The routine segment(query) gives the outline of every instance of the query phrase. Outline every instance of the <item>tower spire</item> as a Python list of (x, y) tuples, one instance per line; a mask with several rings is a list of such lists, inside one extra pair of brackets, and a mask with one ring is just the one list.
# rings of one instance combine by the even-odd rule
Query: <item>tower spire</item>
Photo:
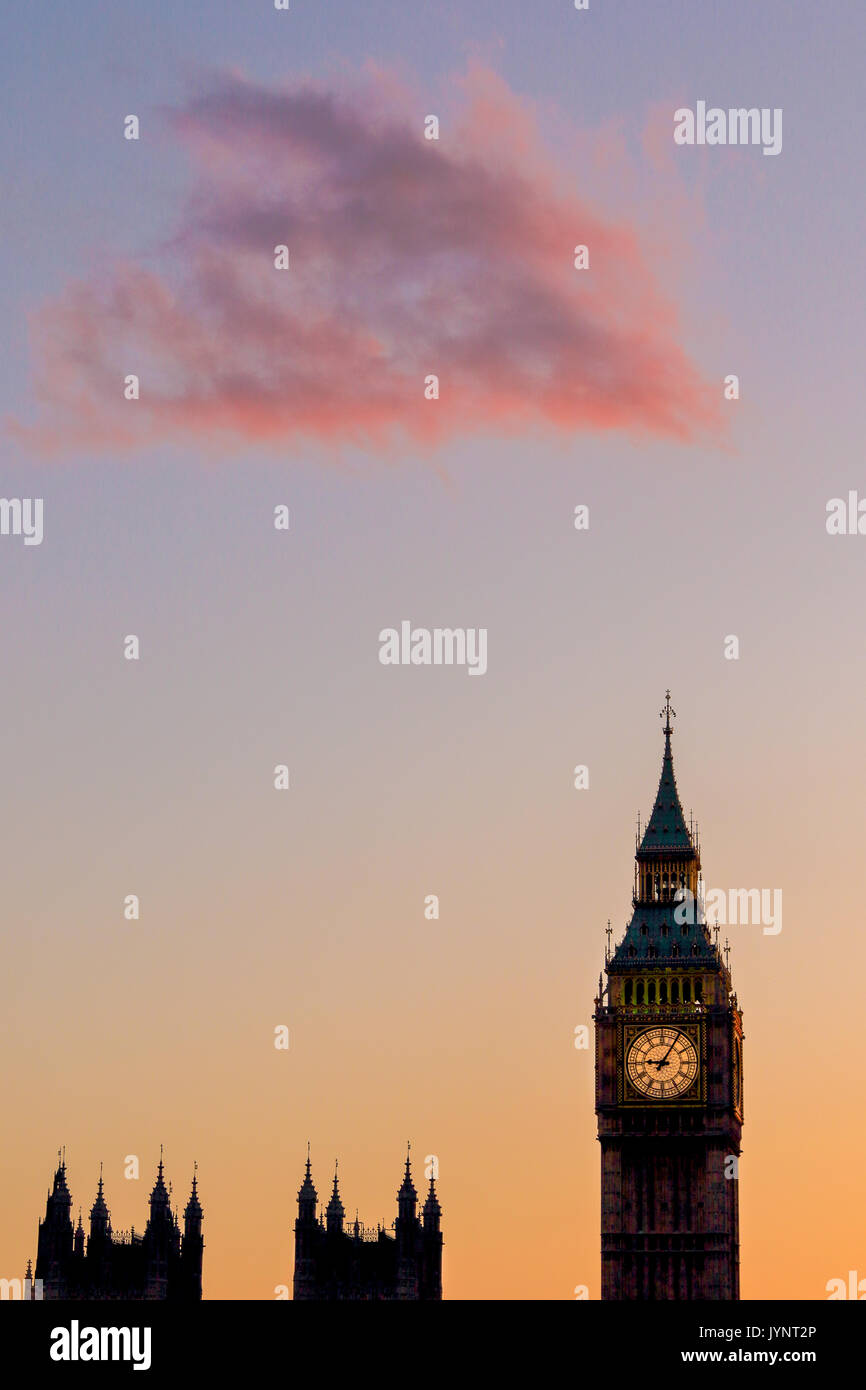
[(417, 1193), (412, 1179), (410, 1158), (411, 1144), (408, 1143), (404, 1177), (398, 1193), (398, 1211), (400, 1216), (414, 1218), (417, 1199)]
[(686, 823), (676, 784), (671, 745), (672, 728), (671, 719), (677, 716), (667, 690), (665, 703), (658, 716), (663, 719), (664, 749), (661, 773), (654, 806), (639, 844), (638, 854), (644, 851), (680, 851), (690, 854), (695, 850), (694, 840)]
[[(674, 960), (688, 955), (690, 962), (706, 959), (712, 955), (710, 939), (699, 916), (703, 911), (699, 901), (701, 862), (696, 828), (691, 829), (686, 820), (676, 783), (671, 744), (675, 712), (668, 689), (660, 713), (664, 743), (661, 771), (654, 804), (636, 848), (633, 901), (634, 913), (624, 936), (613, 953), (605, 952), (605, 966), (609, 974), (630, 961)], [(690, 933), (672, 930), (672, 920), (678, 927), (687, 924), (698, 929)], [(673, 916), (682, 903), (686, 909), (685, 924)]]
[(171, 1220), (170, 1195), (165, 1185), (164, 1178), (163, 1145), (160, 1145), (160, 1158), (158, 1169), (157, 1179), (150, 1197), (151, 1221), (155, 1219)]
[(438, 1230), (441, 1213), (441, 1209), (435, 1187), (435, 1178), (431, 1167), (430, 1183), (423, 1210), (423, 1224), (426, 1231)]
[(310, 1145), (308, 1140), (305, 1175), (298, 1193), (299, 1221), (310, 1223), (315, 1222), (317, 1202), (317, 1192), (311, 1177), (311, 1168)]
[(336, 1159), (332, 1194), (326, 1209), (326, 1229), (333, 1234), (342, 1232), (345, 1212), (340, 1198), (338, 1186), (338, 1162)]
[(97, 1241), (110, 1231), (110, 1215), (104, 1198), (103, 1165), (100, 1161), (97, 1196), (90, 1212), (90, 1234), (92, 1240)]
[(191, 1194), (184, 1211), (185, 1220), (188, 1230), (196, 1221), (200, 1221), (203, 1213), (198, 1196), (197, 1189), (197, 1162), (194, 1161), (194, 1168), (191, 1189)]

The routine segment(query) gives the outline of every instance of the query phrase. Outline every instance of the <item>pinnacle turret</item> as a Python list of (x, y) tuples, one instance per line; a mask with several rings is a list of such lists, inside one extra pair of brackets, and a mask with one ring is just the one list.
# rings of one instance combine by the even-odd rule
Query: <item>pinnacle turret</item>
[(190, 1197), (184, 1210), (185, 1221), (188, 1227), (193, 1221), (200, 1221), (203, 1214), (197, 1191), (197, 1164), (194, 1164), (194, 1170)]
[(103, 1170), (102, 1164), (100, 1164), (100, 1170), (97, 1195), (90, 1212), (90, 1225), (91, 1237), (110, 1232), (110, 1215), (104, 1197)]
[(414, 1220), (416, 1211), (417, 1199), (417, 1193), (411, 1175), (410, 1146), (408, 1146), (403, 1181), (397, 1195), (398, 1201), (398, 1219), (407, 1219)]
[(339, 1195), (337, 1168), (336, 1162), (333, 1183), (333, 1191), (326, 1210), (326, 1226), (328, 1231), (334, 1233), (343, 1232), (344, 1208)]
[(54, 1175), (51, 1197), (71, 1204), (71, 1198), (67, 1184), (66, 1173), (65, 1154), (62, 1150), (58, 1152), (58, 1165)]
[(163, 1149), (160, 1145), (160, 1160), (158, 1166), (157, 1179), (150, 1196), (151, 1223), (162, 1221), (170, 1223), (172, 1217), (169, 1192), (165, 1185), (164, 1176)]
[(315, 1222), (318, 1195), (311, 1176), (311, 1169), (310, 1148), (308, 1143), (305, 1175), (298, 1193), (299, 1220), (308, 1223)]
[(83, 1258), (85, 1249), (85, 1235), (82, 1222), (82, 1210), (79, 1206), (78, 1222), (74, 1232), (73, 1241), (73, 1250), (75, 1255)]
[(435, 1180), (431, 1174), (429, 1188), (423, 1208), (423, 1224), (425, 1230), (438, 1229), (439, 1222), (441, 1215), (441, 1208), (435, 1188)]

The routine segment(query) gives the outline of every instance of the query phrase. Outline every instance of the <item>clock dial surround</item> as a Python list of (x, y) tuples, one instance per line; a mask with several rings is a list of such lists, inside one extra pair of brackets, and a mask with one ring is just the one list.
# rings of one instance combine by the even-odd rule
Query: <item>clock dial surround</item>
[(695, 1039), (675, 1024), (657, 1024), (643, 1030), (630, 1040), (626, 1057), (626, 1073), (629, 1081), (636, 1091), (648, 1099), (663, 1101), (679, 1098), (691, 1090), (699, 1076), (699, 1061)]

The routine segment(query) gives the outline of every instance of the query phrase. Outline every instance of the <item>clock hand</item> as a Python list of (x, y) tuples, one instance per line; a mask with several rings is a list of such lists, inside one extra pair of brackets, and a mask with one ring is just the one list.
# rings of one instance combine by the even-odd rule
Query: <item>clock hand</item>
[(665, 1056), (662, 1060), (662, 1064), (666, 1063), (669, 1056), (680, 1034), (681, 1033), (677, 1032), (674, 1039), (671, 1044)]

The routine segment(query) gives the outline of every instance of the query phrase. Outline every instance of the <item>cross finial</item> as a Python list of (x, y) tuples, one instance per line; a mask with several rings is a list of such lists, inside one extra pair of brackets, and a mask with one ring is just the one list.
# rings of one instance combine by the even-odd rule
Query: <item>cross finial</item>
[(670, 689), (666, 691), (665, 705), (662, 711), (660, 711), (659, 717), (665, 719), (664, 732), (667, 736), (672, 732), (671, 721), (671, 716), (676, 717), (676, 713), (671, 704)]

